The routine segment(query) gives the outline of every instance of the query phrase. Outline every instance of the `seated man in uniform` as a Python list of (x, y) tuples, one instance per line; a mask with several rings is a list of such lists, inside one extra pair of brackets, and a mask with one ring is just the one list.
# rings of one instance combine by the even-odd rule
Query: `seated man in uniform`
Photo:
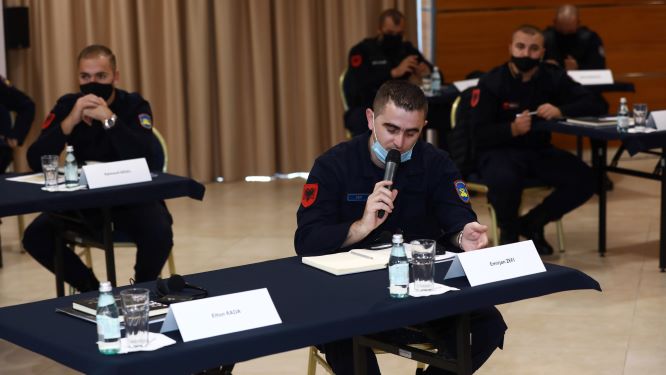
[[(570, 153), (553, 147), (550, 141), (550, 133), (533, 128), (533, 122), (540, 120), (551, 120), (569, 116), (599, 115), (602, 111), (599, 104), (589, 92), (570, 78), (564, 70), (551, 64), (541, 63), (544, 53), (543, 36), (540, 30), (531, 25), (524, 25), (514, 31), (509, 49), (512, 60), (493, 69), (480, 79), (478, 86), (471, 94), (471, 124), (476, 144), (478, 171), (489, 188), (488, 198), (496, 211), (498, 224), (501, 230), (500, 242), (504, 244), (516, 242), (520, 234), (533, 240), (540, 254), (552, 254), (552, 248), (545, 240), (543, 230), (545, 224), (559, 218), (587, 201), (595, 191), (594, 180), (590, 167)], [(524, 183), (530, 178), (535, 179), (554, 187), (554, 191), (540, 204), (518, 220), (518, 212)]]
[[(302, 203), (297, 212), (297, 229), (295, 233), (295, 249), (299, 256), (320, 255), (347, 251), (351, 248), (365, 248), (387, 239), (385, 233), (402, 233), (406, 242), (419, 238), (438, 239), (439, 243), (465, 251), (476, 250), (487, 245), (487, 227), (477, 222), (464, 184), (457, 169), (446, 153), (421, 140), (420, 136), (426, 124), (427, 100), (420, 88), (404, 80), (387, 81), (378, 91), (372, 109), (366, 109), (367, 126), (371, 131), (333, 147), (316, 160), (304, 188)], [(497, 347), (502, 347), (506, 326), (499, 312), (493, 307), (472, 314), (472, 351), (473, 369), (478, 369)], [(321, 345), (329, 363), (337, 375), (353, 374), (352, 339), (347, 339)], [(455, 353), (454, 336), (449, 332), (452, 320), (442, 319), (422, 324), (424, 333), (442, 352)], [(386, 155), (391, 148), (401, 152), (401, 161), (393, 185), (395, 190), (389, 190), (390, 181), (383, 180)], [(377, 362), (372, 351), (367, 351), (369, 374), (379, 374)], [(443, 370), (430, 366), (425, 374), (445, 374)], [(384, 210), (386, 214), (378, 218), (379, 210)]]
[(405, 27), (405, 17), (401, 12), (395, 9), (389, 9), (382, 12), (379, 17), (378, 36), (371, 38), (367, 38), (350, 49), (347, 71), (344, 81), (344, 91), (349, 109), (344, 113), (345, 127), (355, 136), (366, 132), (365, 110), (371, 107), (378, 89), (385, 82), (392, 79), (408, 79), (420, 84), (422, 78), (431, 74), (431, 66), (411, 43), (403, 40)]
[[(21, 145), (29, 131), (35, 115), (35, 103), (25, 94), (11, 85), (8, 80), (0, 75), (0, 174), (4, 173), (11, 162), (13, 158), (13, 151), (16, 147)], [(16, 116), (13, 125), (10, 112), (15, 112)]]
[[(66, 144), (73, 146), (77, 162), (100, 161), (106, 162), (145, 157), (151, 170), (157, 170), (161, 168), (150, 154), (153, 138), (151, 109), (149, 103), (137, 93), (129, 93), (115, 87), (119, 79), (115, 56), (109, 48), (98, 45), (91, 45), (82, 50), (78, 58), (78, 78), (81, 92), (64, 95), (57, 102), (43, 124), (40, 136), (29, 149), (27, 156), (30, 167), (36, 171), (41, 170), (40, 156), (48, 154), (60, 154)], [(137, 282), (153, 280), (157, 278), (173, 246), (172, 219), (164, 203), (159, 200), (131, 205), (112, 207), (111, 212), (114, 228), (128, 235), (131, 240), (137, 244), (137, 252), (134, 278)], [(35, 219), (25, 231), (23, 242), (24, 247), (37, 261), (50, 270), (54, 271), (54, 260), (56, 228), (48, 215), (42, 214)], [(97, 278), (72, 251), (64, 250), (64, 280), (81, 292), (98, 289), (99, 283)], [(87, 223), (94, 227), (101, 223), (101, 214), (96, 210), (84, 210), (82, 213)]]
[(606, 65), (604, 47), (601, 38), (593, 31), (584, 26), (580, 25), (578, 10), (574, 5), (565, 5), (558, 8), (554, 21), (554, 25), (549, 27), (544, 31), (545, 45), (545, 54), (544, 59), (548, 62), (554, 63), (567, 70), (576, 70), (605, 69)]

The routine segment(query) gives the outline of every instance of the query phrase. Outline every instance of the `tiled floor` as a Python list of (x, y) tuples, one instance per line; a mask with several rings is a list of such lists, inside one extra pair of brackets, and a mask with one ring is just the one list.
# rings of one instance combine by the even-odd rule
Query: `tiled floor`
[[(666, 275), (658, 271), (659, 187), (658, 182), (611, 174), (616, 188), (608, 195), (608, 255), (604, 259), (597, 256), (597, 197), (565, 217), (566, 253), (544, 258), (545, 261), (581, 269), (601, 283), (604, 292), (585, 291), (567, 292), (499, 306), (509, 327), (505, 340), (505, 349), (494, 354), (477, 374), (574, 374), (635, 375), (666, 374)], [(181, 199), (169, 201), (168, 205), (175, 218), (175, 255), (178, 272), (184, 274), (250, 263), (293, 255), (293, 234), (295, 227), (295, 212), (299, 203), (302, 180), (265, 183), (225, 183), (208, 185), (204, 202)], [(0, 270), (0, 307), (54, 297), (53, 277), (28, 256), (19, 252), (16, 218), (4, 218), (1, 230), (5, 267)], [(72, 371), (54, 362), (6, 342), (0, 340), (0, 374), (68, 374)], [(306, 350), (302, 349), (238, 364), (235, 374), (305, 374)], [(383, 354), (379, 359), (384, 374), (414, 374), (413, 362)], [(131, 277), (134, 250), (117, 251), (117, 268), (120, 281)], [(657, 159), (639, 158), (623, 161), (623, 165), (651, 170)], [(95, 251), (94, 262), (99, 277), (103, 279), (103, 257)], [(474, 203), (481, 222), (487, 222), (487, 214), (479, 203)], [(546, 234), (555, 245), (554, 226), (549, 224)]]

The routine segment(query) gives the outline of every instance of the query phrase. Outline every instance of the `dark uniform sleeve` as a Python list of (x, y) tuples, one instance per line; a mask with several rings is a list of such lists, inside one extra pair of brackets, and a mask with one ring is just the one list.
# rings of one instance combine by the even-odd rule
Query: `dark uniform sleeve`
[(497, 122), (500, 117), (498, 112), (500, 108), (500, 99), (496, 93), (491, 87), (486, 80), (497, 76), (487, 76), (490, 78), (481, 78), (477, 88), (473, 89), (470, 101), (471, 115), (471, 124), (474, 131), (473, 135), (478, 149), (485, 149), (508, 142), (512, 139), (511, 128), (511, 123), (507, 121)]
[(107, 132), (119, 161), (120, 160), (145, 157), (152, 169), (150, 150), (150, 145), (153, 137), (152, 128), (153, 124), (152, 115), (152, 111), (149, 102), (137, 94), (129, 94), (129, 108), (124, 108), (119, 111), (116, 125)]
[(297, 213), (297, 229), (295, 233), (294, 243), (297, 254), (303, 256), (323, 255), (333, 253), (340, 249), (347, 236), (350, 227), (353, 222), (340, 222), (340, 199), (343, 187), (338, 172), (331, 162), (320, 156), (315, 163), (309, 175), (307, 183), (304, 187), (302, 201)]
[(41, 156), (51, 154), (60, 154), (67, 140), (67, 136), (62, 132), (61, 123), (67, 116), (70, 112), (75, 102), (78, 97), (74, 95), (67, 95), (60, 98), (52, 110), (47, 116), (42, 125), (42, 130), (38, 138), (29, 148), (27, 152), (27, 158), (30, 168), (34, 171), (41, 171)]
[(373, 65), (364, 46), (368, 41), (364, 41), (356, 45), (350, 50), (348, 58), (348, 65), (345, 80), (347, 89), (345, 93), (347, 98), (349, 107), (353, 107), (362, 105), (366, 95), (373, 94), (373, 90), (384, 82), (391, 79), (390, 73), (392, 68), (389, 64), (381, 65)]
[(2, 135), (8, 138), (12, 138), (17, 140), (19, 145), (22, 145), (26, 136), (29, 131), (35, 115), (35, 104), (28, 96), (8, 83), (3, 77), (0, 77), (0, 104), (4, 105), (8, 110), (16, 112), (16, 116), (14, 126), (4, 129)]
[(557, 103), (551, 103), (557, 105), (564, 117), (595, 116), (604, 114), (605, 110), (599, 100), (596, 100), (595, 96), (582, 85), (572, 80), (564, 70), (560, 69), (553, 69), (556, 89), (558, 97)]
[(446, 158), (438, 169), (441, 171), (439, 180), (436, 184), (436, 189), (433, 198), (439, 223), (444, 233), (444, 237), (448, 239), (462, 230), (467, 223), (477, 221), (477, 217), (471, 206), (470, 196), (458, 170), (450, 159)]

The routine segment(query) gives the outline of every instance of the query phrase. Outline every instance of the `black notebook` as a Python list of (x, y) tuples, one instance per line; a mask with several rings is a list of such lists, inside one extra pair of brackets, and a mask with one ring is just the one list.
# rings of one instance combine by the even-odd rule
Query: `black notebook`
[[(91, 298), (77, 300), (72, 303), (72, 309), (95, 316), (96, 314), (98, 297), (93, 297)], [(163, 315), (167, 313), (169, 306), (159, 302), (151, 300), (150, 305), (149, 317)], [(116, 305), (119, 307), (119, 311), (122, 316), (122, 312), (120, 308), (122, 305), (120, 298), (118, 294), (114, 295), (116, 301)]]

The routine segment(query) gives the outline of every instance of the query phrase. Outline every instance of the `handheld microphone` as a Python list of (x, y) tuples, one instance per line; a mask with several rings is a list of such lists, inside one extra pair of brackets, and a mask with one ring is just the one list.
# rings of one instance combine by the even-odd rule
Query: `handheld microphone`
[(158, 296), (162, 297), (167, 296), (174, 293), (180, 293), (185, 289), (189, 289), (198, 290), (198, 292), (190, 296), (196, 298), (204, 297), (208, 295), (208, 291), (204, 288), (198, 286), (192, 285), (187, 283), (181, 275), (175, 274), (167, 279), (158, 278), (156, 283), (156, 287)]
[[(384, 179), (393, 182), (400, 162), (400, 153), (397, 149), (393, 149), (388, 152), (388, 154), (386, 158)], [(378, 218), (383, 218), (385, 211), (380, 209), (377, 214)], [(392, 184), (388, 189), (392, 190)]]

